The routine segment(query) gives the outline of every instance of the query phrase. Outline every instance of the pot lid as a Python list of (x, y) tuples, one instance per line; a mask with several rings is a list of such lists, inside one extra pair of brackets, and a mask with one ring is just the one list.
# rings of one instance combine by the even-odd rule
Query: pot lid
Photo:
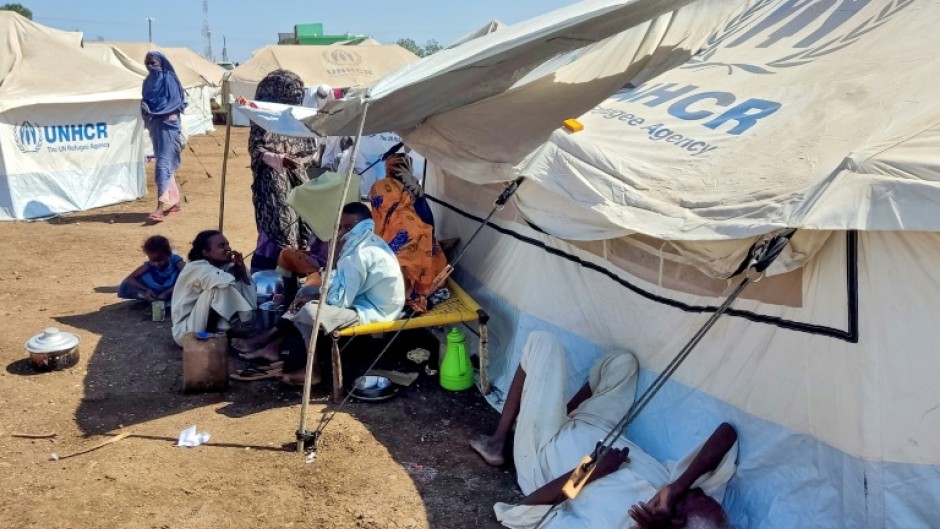
[(79, 337), (73, 334), (61, 331), (55, 327), (48, 327), (41, 333), (34, 336), (27, 342), (25, 346), (28, 351), (32, 353), (47, 353), (60, 351), (72, 348), (79, 344)]

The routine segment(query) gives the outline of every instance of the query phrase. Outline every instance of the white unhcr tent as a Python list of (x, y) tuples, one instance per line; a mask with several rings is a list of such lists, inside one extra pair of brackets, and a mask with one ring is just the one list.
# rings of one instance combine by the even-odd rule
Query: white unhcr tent
[(93, 57), (80, 48), (81, 34), (57, 31), (34, 23), (12, 12), (0, 10), (0, 220), (41, 218), (56, 214), (98, 207), (141, 197), (146, 192), (143, 162), (143, 125), (139, 115), (140, 83), (136, 76)]
[[(231, 73), (231, 95), (253, 100), (258, 83), (269, 73), (278, 69), (286, 69), (298, 74), (308, 87), (326, 84), (335, 88), (360, 87), (370, 84), (391, 72), (418, 59), (413, 53), (397, 45), (333, 46), (271, 45), (255, 52), (252, 58), (235, 68)], [(232, 124), (243, 126), (249, 125), (246, 118), (235, 113)]]
[(161, 51), (172, 63), (186, 93), (188, 105), (182, 116), (184, 136), (190, 136), (207, 134), (215, 130), (212, 118), (211, 99), (220, 100), (221, 86), (225, 70), (186, 48), (164, 48), (145, 42), (85, 42), (86, 49), (97, 57), (124, 68), (143, 78), (147, 76), (147, 70), (144, 64), (146, 54), (150, 51)]
[[(692, 449), (719, 421), (730, 420), (740, 432), (739, 467), (723, 501), (736, 528), (930, 528), (940, 526), (940, 394), (936, 382), (940, 285), (934, 270), (940, 262), (940, 157), (934, 51), (940, 44), (940, 3), (890, 0), (848, 2), (767, 0), (744, 2), (704, 0), (681, 7), (665, 1), (588, 1), (479, 38), (401, 70), (376, 84), (368, 98), (337, 102), (306, 122), (319, 133), (343, 134), (355, 127), (368, 100), (367, 132), (394, 130), (439, 169), (428, 176), (440, 236), (468, 238), (506, 180), (527, 177), (511, 206), (481, 236), (462, 264), (461, 279), (491, 313), (490, 372), (498, 400), (505, 392), (527, 335), (537, 329), (559, 334), (569, 353), (572, 392), (596, 357), (615, 347), (634, 351), (642, 365), (641, 387), (649, 383), (728, 293), (729, 277), (755, 239), (785, 226), (800, 229), (769, 277), (754, 287), (710, 333), (629, 432), (632, 439), (660, 460), (674, 459)], [(585, 130), (574, 134), (558, 127), (562, 119), (579, 115)]]

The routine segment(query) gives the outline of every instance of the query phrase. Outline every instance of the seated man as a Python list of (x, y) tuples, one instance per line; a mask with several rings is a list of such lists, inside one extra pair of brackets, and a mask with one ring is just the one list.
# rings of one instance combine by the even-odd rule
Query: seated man
[[(350, 203), (343, 207), (339, 233), (341, 247), (337, 251), (337, 260), (321, 316), (321, 331), (328, 333), (351, 325), (395, 320), (401, 313), (405, 301), (404, 282), (400, 267), (392, 251), (384, 241), (373, 233), (374, 225), (368, 207), (360, 203)], [(290, 312), (270, 331), (252, 339), (233, 343), (234, 347), (244, 352), (247, 359), (259, 358), (271, 361), (278, 360), (282, 341), (293, 333), (299, 332), (306, 342), (310, 340), (316, 319), (318, 303), (308, 303), (318, 297), (307, 289), (300, 290)], [(289, 384), (302, 383), (305, 375), (306, 347), (292, 347), (284, 364), (282, 381)], [(314, 369), (313, 384), (320, 382), (319, 371)]]
[[(588, 381), (566, 405), (564, 399), (565, 351), (551, 333), (536, 332), (529, 337), (524, 348), (520, 365), (514, 377), (496, 432), (490, 437), (472, 442), (471, 446), (490, 464), (500, 465), (507, 435), (516, 421), (514, 455), (519, 485), (526, 497), (517, 507), (500, 503), (495, 506), (497, 519), (507, 527), (532, 529), (552, 506), (564, 500), (561, 489), (571, 472), (628, 410), (635, 397), (638, 364), (632, 354), (616, 351), (601, 359), (592, 367)], [(658, 527), (665, 520), (665, 526), (682, 527), (681, 518), (726, 521), (719, 504), (705, 495), (721, 499), (725, 484), (735, 470), (736, 434), (730, 425), (722, 424), (704, 445), (673, 468), (667, 468), (622, 436), (614, 444), (615, 450), (607, 453), (576, 500), (568, 502), (551, 514), (541, 527), (627, 527), (631, 516), (640, 527)], [(640, 502), (652, 497), (648, 505)], [(723, 527), (715, 524), (701, 527)], [(629, 511), (625, 506), (635, 504)]]

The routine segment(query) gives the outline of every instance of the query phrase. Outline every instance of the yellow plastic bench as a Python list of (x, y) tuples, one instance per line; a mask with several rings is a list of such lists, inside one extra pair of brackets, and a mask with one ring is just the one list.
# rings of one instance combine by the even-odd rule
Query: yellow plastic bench
[(451, 279), (448, 279), (445, 285), (451, 294), (450, 298), (436, 305), (427, 313), (408, 320), (399, 320), (358, 325), (344, 328), (333, 333), (332, 354), (333, 374), (333, 401), (340, 402), (343, 398), (343, 385), (341, 357), (339, 343), (340, 338), (392, 332), (449, 325), (461, 323), (477, 322), (479, 341), (479, 389), (485, 395), (489, 393), (489, 383), (487, 375), (488, 347), (487, 334), (487, 325), (489, 317), (476, 301)]

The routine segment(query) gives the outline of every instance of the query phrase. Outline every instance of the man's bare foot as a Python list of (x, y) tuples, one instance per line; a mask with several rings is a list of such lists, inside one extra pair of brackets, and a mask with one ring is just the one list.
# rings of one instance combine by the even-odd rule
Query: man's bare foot
[(487, 437), (469, 441), (470, 447), (482, 457), (486, 463), (492, 466), (500, 466), (504, 464), (505, 460), (503, 456), (503, 445), (500, 443), (498, 444), (492, 441), (492, 438)]
[(245, 352), (241, 357), (248, 360), (257, 360), (261, 359), (273, 362), (280, 360), (280, 344), (276, 342), (273, 342), (259, 349), (249, 352)]
[(263, 336), (263, 335), (250, 338), (236, 338), (231, 341), (233, 347), (242, 357), (250, 357), (254, 355), (266, 345), (266, 341)]
[[(293, 386), (303, 386), (305, 379), (305, 370), (301, 370), (295, 372), (283, 374), (281, 380), (285, 384)], [(321, 383), (321, 377), (314, 373), (311, 379), (311, 386), (315, 386)]]

